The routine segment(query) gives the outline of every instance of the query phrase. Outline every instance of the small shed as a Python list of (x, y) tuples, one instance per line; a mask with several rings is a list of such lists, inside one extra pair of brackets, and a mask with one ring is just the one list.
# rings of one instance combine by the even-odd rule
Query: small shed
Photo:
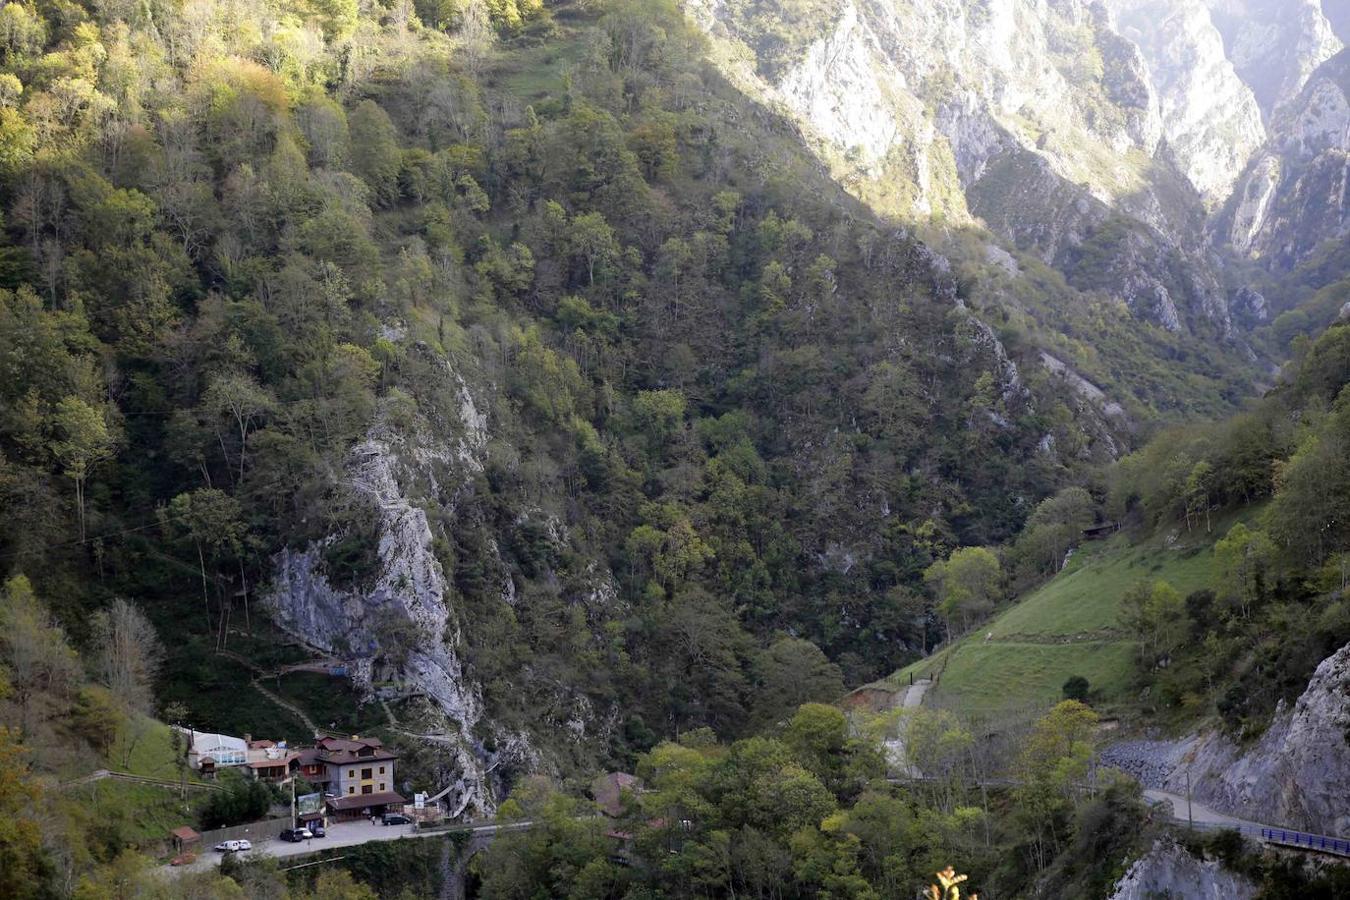
[(1118, 530), (1117, 524), (1112, 522), (1092, 526), (1083, 530), (1083, 537), (1087, 540), (1099, 540), (1109, 537)]
[(201, 839), (201, 835), (189, 826), (181, 826), (170, 831), (170, 838), (175, 852), (180, 853), (191, 850), (195, 850)]

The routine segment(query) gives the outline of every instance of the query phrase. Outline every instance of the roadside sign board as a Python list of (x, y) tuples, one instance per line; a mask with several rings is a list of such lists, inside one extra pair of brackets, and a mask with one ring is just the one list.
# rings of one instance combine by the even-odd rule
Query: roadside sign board
[(297, 815), (302, 818), (309, 816), (316, 816), (322, 813), (322, 793), (312, 793), (310, 794), (301, 795), (296, 798), (297, 810)]
[(414, 804), (416, 809), (424, 809), (427, 795), (424, 793), (415, 793), (414, 798), (415, 803)]

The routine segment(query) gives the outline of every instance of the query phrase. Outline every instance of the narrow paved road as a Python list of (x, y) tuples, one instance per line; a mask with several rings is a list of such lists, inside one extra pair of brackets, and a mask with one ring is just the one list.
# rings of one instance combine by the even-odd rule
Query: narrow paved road
[[(244, 858), (272, 857), (283, 860), (320, 852), (324, 850), (358, 845), (374, 841), (443, 836), (452, 831), (463, 831), (475, 836), (495, 835), (499, 831), (517, 831), (527, 829), (534, 823), (529, 821), (517, 822), (501, 825), (490, 823), (479, 825), (467, 825), (461, 828), (432, 831), (416, 831), (411, 825), (391, 826), (373, 824), (367, 819), (335, 824), (327, 829), (327, 836), (297, 843), (284, 842), (278, 839), (255, 842), (253, 850), (244, 852)], [(219, 866), (224, 854), (216, 852), (210, 847), (205, 847), (196, 861), (190, 865), (177, 867), (161, 867), (171, 873), (202, 871)]]
[[(1192, 800), (1190, 804), (1189, 820), (1202, 825), (1231, 826), (1235, 827), (1244, 826), (1257, 829), (1275, 827), (1268, 824), (1254, 822), (1222, 814)], [(1173, 812), (1173, 816), (1177, 821), (1188, 822), (1188, 808), (1185, 796), (1154, 789), (1145, 789), (1144, 797), (1151, 802), (1170, 802)]]
[[(900, 728), (901, 733), (897, 737), (885, 742), (885, 749), (893, 772), (903, 777), (916, 778), (922, 774), (908, 761), (903, 732), (906, 726), (902, 724)], [(901, 709), (915, 709), (921, 705), (925, 694), (931, 685), (931, 679), (922, 679), (915, 682), (907, 688), (895, 707)]]
[(914, 708), (920, 706), (924, 696), (932, 683), (931, 679), (926, 678), (917, 681), (908, 687), (900, 705), (903, 708)]

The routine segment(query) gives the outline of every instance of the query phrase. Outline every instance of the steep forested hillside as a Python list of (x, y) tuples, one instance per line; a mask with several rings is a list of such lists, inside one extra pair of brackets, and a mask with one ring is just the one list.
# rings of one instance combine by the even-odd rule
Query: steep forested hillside
[[(261, 714), (228, 700), (251, 674), (212, 651), (230, 648), (260, 664), (278, 659), (267, 610), (322, 649), (361, 658), (365, 679), (411, 683), (462, 728), (550, 743), (553, 724), (580, 722), (583, 766), (648, 745), (660, 732), (704, 723), (736, 733), (808, 697), (893, 667), (929, 626), (917, 576), (950, 546), (1011, 535), (1028, 504), (1076, 467), (1114, 452), (1124, 427), (1050, 379), (1029, 344), (1009, 351), (965, 303), (943, 260), (847, 200), (799, 150), (793, 130), (725, 87), (672, 7), (627, 5), (434, 9), (200, 4), (188, 7), (5, 6), (4, 294), (0, 326), (5, 570), (26, 575), (79, 644), (88, 614), (120, 594), (147, 608), (170, 648), (163, 698), (180, 701), (199, 726), (255, 731)], [(364, 614), (316, 634), (293, 616), (319, 589), (273, 591), (276, 552), (314, 552), (305, 577), (370, 601)], [(425, 583), (394, 574), (388, 549), (420, 553)], [(380, 514), (392, 492), (424, 530), (407, 532)], [(359, 461), (394, 456), (378, 491)], [(553, 751), (516, 751), (518, 765), (557, 765)], [(435, 627), (409, 606), (430, 594)], [(804, 665), (818, 680), (794, 685)]]
[[(407, 747), (427, 783), (457, 785), (457, 812), (491, 812), (513, 779), (533, 770), (565, 775), (632, 763), (665, 736), (709, 726), (726, 739), (747, 735), (911, 659), (950, 627), (934, 609), (951, 551), (1011, 540), (1040, 501), (1127, 450), (1159, 417), (1227, 409), (1249, 391), (1250, 363), (1228, 344), (1141, 323), (1104, 292), (1076, 290), (1041, 263), (1008, 255), (975, 230), (950, 233), (957, 266), (847, 195), (806, 147), (798, 128), (728, 85), (675, 4), (656, 0), (375, 3), (257, 0), (124, 4), (34, 0), (0, 8), (0, 566), (44, 643), (45, 661), (3, 643), (0, 704), (36, 774), (72, 778), (99, 756), (55, 753), (88, 716), (152, 712), (202, 728), (307, 738), (304, 714), (352, 731), (390, 724), (381, 708), (359, 704), (377, 685), (392, 689), (402, 721), (440, 734), (436, 749)], [(116, 692), (91, 713), (80, 665), (100, 681), (98, 613), (121, 600), (145, 613), (167, 651), (153, 699)], [(281, 688), (282, 704), (245, 687), (265, 672), (321, 653), (348, 663), (351, 684)], [(87, 858), (33, 856), (24, 866), (66, 885), (119, 849), (112, 838)]]
[[(6, 5), (4, 204), (3, 427), (6, 569), (26, 573), (79, 640), (83, 615), (119, 593), (146, 604), (183, 659), (171, 695), (241, 731), (247, 717), (201, 706), (211, 650), (259, 635), (277, 550), (322, 546), (320, 573), (331, 586), (367, 593), (383, 576), (378, 541), (396, 539), (375, 517), (350, 453), (372, 438), (429, 456), (465, 439), (473, 457), (440, 459), (442, 492), (432, 469), (399, 488), (429, 520), (438, 596), (462, 629), (445, 632), (491, 712), (529, 730), (541, 713), (536, 690), (658, 729), (705, 723), (735, 730), (774, 693), (774, 668), (822, 647), (850, 680), (881, 673), (926, 639), (918, 574), (949, 547), (1011, 535), (1030, 504), (1076, 467), (1116, 452), (1128, 426), (1045, 371), (1031, 340), (1008, 344), (972, 311), (942, 259), (849, 201), (800, 150), (794, 130), (723, 85), (674, 8), (651, 4), (433, 9), (202, 4), (185, 9)], [(342, 639), (374, 646), (379, 670), (396, 676), (417, 633), (373, 614)], [(623, 748), (648, 726), (613, 731)]]

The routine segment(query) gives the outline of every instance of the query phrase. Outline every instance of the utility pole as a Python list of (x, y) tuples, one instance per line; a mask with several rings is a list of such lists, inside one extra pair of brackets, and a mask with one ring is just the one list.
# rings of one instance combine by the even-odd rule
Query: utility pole
[(1188, 828), (1193, 831), (1194, 825), (1192, 812), (1191, 793), (1190, 768), (1188, 764), (1186, 772), (1187, 798)]
[(297, 827), (297, 811), (296, 788), (296, 779), (293, 774), (290, 779), (291, 783), (291, 791), (292, 795), (291, 810), (292, 828)]
[(1195, 831), (1195, 816), (1191, 815), (1191, 765), (1195, 760), (1195, 749), (1185, 755), (1185, 799), (1185, 823), (1190, 831)]

